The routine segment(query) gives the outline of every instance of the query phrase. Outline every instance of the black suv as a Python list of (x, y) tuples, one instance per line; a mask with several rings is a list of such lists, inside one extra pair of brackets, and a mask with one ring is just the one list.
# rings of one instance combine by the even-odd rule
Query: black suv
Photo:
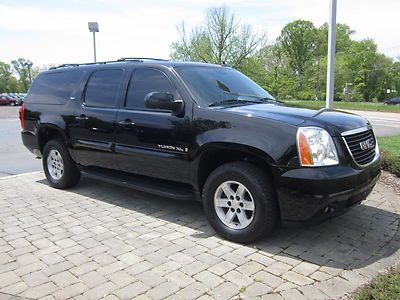
[(201, 201), (210, 224), (222, 236), (231, 240), (245, 243), (253, 241), (271, 232), (278, 223), (294, 224), (325, 219), (338, 215), (350, 207), (361, 202), (372, 190), (380, 174), (380, 157), (377, 142), (369, 122), (360, 116), (339, 111), (323, 109), (319, 111), (286, 107), (251, 80), (236, 70), (225, 66), (207, 64), (130, 58), (117, 61), (92, 64), (62, 65), (40, 74), (34, 82), (20, 111), (23, 144), (42, 160), (45, 174), (51, 186), (62, 189), (71, 187), (78, 183), (81, 173), (101, 180), (176, 199)]

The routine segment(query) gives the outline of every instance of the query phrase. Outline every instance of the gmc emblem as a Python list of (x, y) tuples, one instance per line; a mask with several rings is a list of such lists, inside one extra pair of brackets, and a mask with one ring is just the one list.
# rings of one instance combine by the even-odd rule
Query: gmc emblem
[(372, 147), (372, 143), (371, 139), (369, 139), (364, 141), (363, 141), (359, 143), (361, 150), (367, 150), (371, 148)]

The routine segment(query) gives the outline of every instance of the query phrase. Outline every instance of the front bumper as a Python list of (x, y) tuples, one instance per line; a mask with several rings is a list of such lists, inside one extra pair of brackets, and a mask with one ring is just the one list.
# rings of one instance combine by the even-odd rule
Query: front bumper
[(380, 156), (367, 167), (356, 169), (350, 166), (336, 166), (316, 168), (305, 168), (293, 169), (282, 173), (276, 180), (281, 217), (282, 223), (287, 224), (301, 222), (313, 222), (320, 221), (334, 217), (343, 213), (352, 206), (359, 203), (367, 197), (375, 185), (380, 175)]

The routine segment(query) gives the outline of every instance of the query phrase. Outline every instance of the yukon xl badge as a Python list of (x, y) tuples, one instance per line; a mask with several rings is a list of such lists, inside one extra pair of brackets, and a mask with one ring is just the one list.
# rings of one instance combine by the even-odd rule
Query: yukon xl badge
[(361, 150), (367, 150), (371, 148), (372, 146), (372, 144), (371, 139), (369, 139), (364, 141), (363, 141), (359, 143)]
[(169, 150), (173, 151), (184, 152), (188, 152), (188, 148), (183, 148), (178, 146), (166, 145), (158, 144), (158, 147), (161, 149)]

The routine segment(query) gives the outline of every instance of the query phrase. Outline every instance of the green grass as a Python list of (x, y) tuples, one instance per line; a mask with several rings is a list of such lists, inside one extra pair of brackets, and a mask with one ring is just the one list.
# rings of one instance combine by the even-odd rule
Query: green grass
[[(377, 111), (388, 112), (400, 112), (400, 105), (384, 105), (383, 103), (357, 102), (334, 102), (334, 108), (338, 109), (357, 110)], [(288, 105), (294, 107), (306, 108), (313, 109), (319, 109), (325, 107), (325, 101), (309, 101), (298, 100), (294, 101), (283, 101)]]
[(374, 279), (372, 283), (362, 288), (353, 295), (353, 300), (396, 300), (400, 299), (400, 276), (399, 269), (395, 270), (391, 270), (388, 274), (381, 275)]
[(378, 141), (382, 158), (383, 159), (382, 164), (383, 168), (395, 174), (400, 177), (400, 134), (399, 136), (383, 137), (378, 138)]

